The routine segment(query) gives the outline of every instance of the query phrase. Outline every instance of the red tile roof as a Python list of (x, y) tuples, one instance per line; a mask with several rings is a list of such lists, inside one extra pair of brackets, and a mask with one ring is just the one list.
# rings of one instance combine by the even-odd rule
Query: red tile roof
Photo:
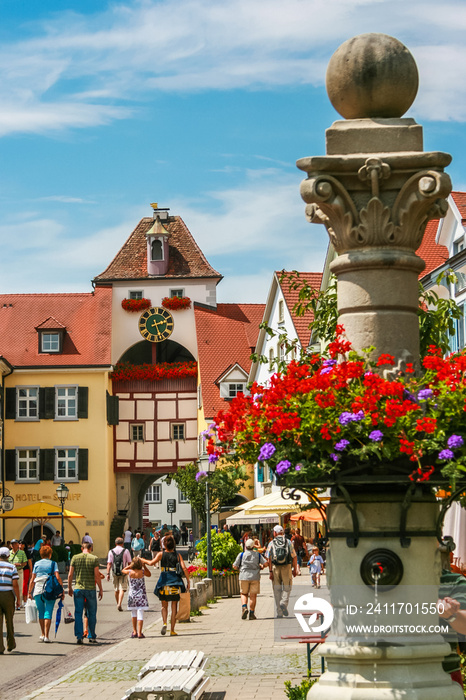
[(439, 219), (435, 219), (428, 222), (422, 242), (416, 253), (420, 257), (426, 262), (426, 269), (420, 273), (421, 278), (428, 274), (445, 263), (449, 256), (448, 248), (445, 246), (437, 244), (435, 240), (439, 223)]
[(466, 192), (452, 191), (451, 195), (458, 209), (463, 221), (466, 219)]
[[(162, 223), (170, 234), (169, 241), (169, 264), (167, 272), (162, 278), (223, 278), (220, 274), (212, 268), (201, 251), (181, 217), (175, 216)], [(149, 276), (147, 270), (147, 247), (145, 234), (154, 224), (154, 219), (146, 217), (141, 220), (105, 271), (96, 277), (94, 281), (99, 282), (126, 279), (153, 279), (155, 276)]]
[[(111, 308), (112, 290), (108, 287), (97, 287), (93, 293), (71, 294), (0, 294), (0, 354), (4, 357), (15, 367), (81, 366), (111, 365)], [(39, 334), (36, 329), (47, 321), (41, 328), (52, 328), (47, 322), (53, 319), (53, 328), (66, 327), (64, 339), (63, 352), (59, 354), (51, 354), (39, 353)]]
[[(299, 289), (290, 289), (290, 283), (285, 279), (280, 284), (287, 308), (292, 318), (295, 329), (302, 347), (306, 348), (309, 344), (311, 333), (310, 325), (314, 319), (314, 315), (311, 311), (307, 312), (302, 316), (298, 316), (293, 312), (294, 306), (299, 302)], [(302, 282), (307, 284), (317, 291), (320, 290), (322, 279), (322, 273), (308, 272), (300, 272), (299, 275)], [(283, 272), (276, 272), (279, 281)], [(291, 273), (285, 272), (286, 275)]]
[(40, 329), (42, 330), (47, 329), (51, 329), (55, 330), (60, 329), (66, 329), (65, 325), (61, 323), (51, 316), (45, 320), (37, 326), (36, 325), (36, 329)]
[(199, 367), (201, 380), (204, 414), (206, 419), (210, 419), (222, 408), (227, 408), (227, 403), (220, 396), (219, 387), (214, 382), (236, 363), (241, 366), (247, 376), (251, 366), (250, 354), (254, 351), (259, 332), (259, 325), (262, 321), (265, 308), (265, 304), (218, 304), (217, 309), (209, 309), (194, 304), (199, 360)]

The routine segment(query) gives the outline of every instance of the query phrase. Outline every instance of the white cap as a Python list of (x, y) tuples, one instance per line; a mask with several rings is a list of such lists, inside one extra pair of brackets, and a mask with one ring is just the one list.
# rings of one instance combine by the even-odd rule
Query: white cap
[(274, 528), (274, 533), (276, 534), (280, 534), (284, 532), (284, 530), (282, 526), (280, 525), (276, 525)]
[(246, 549), (253, 549), (254, 547), (254, 540), (250, 539), (248, 539), (247, 541), (246, 539), (245, 545)]
[(10, 551), (8, 547), (1, 547), (0, 550), (0, 557), (9, 557), (10, 553)]

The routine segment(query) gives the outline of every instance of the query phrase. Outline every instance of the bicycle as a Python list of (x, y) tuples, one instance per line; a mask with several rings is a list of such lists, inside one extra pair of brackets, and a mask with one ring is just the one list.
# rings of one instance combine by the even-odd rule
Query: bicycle
[(187, 555), (188, 561), (190, 564), (193, 562), (196, 557), (196, 553), (194, 545), (190, 544), (188, 547), (188, 551)]

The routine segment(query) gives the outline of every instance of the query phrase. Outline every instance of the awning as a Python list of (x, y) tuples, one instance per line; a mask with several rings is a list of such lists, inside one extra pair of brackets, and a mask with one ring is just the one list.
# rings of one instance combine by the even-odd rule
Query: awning
[(290, 517), (290, 521), (296, 522), (297, 521), (319, 522), (323, 522), (323, 516), (321, 512), (317, 509), (309, 509), (311, 510), (306, 510), (299, 513), (295, 513)]
[[(39, 501), (20, 508), (14, 508), (13, 510), (0, 514), (0, 518), (5, 519), (13, 518), (20, 519), (26, 519), (33, 520), (44, 523), (54, 518), (61, 518), (61, 504), (52, 504), (45, 502)], [(63, 513), (64, 518), (83, 518), (87, 516), (65, 509), (64, 508)]]
[(274, 524), (279, 522), (279, 515), (276, 513), (261, 514), (257, 513), (257, 514), (246, 512), (240, 512), (226, 518), (226, 523), (231, 526), (235, 525), (246, 525), (269, 524)]
[(256, 511), (265, 514), (269, 513), (282, 514), (289, 512), (295, 512), (299, 511), (301, 506), (306, 506), (310, 504), (308, 496), (302, 491), (296, 491), (296, 494), (300, 496), (299, 500), (286, 499), (281, 495), (281, 491), (277, 491), (245, 503), (237, 507), (237, 511)]

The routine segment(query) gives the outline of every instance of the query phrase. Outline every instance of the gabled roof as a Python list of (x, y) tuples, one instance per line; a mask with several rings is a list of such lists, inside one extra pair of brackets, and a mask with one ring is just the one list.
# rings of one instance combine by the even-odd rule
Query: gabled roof
[(452, 191), (451, 195), (457, 207), (461, 217), (462, 221), (466, 221), (466, 192)]
[(51, 316), (45, 320), (41, 323), (36, 326), (36, 330), (45, 330), (49, 329), (58, 330), (58, 329), (65, 330), (66, 326), (58, 321)]
[(247, 379), (248, 372), (242, 367), (239, 363), (235, 362), (225, 369), (219, 377), (214, 381), (217, 386), (222, 382), (229, 376), (230, 376), (233, 371), (238, 370), (245, 375), (245, 379)]
[[(112, 289), (105, 287), (97, 287), (93, 293), (71, 294), (0, 294), (0, 352), (14, 368), (29, 367), (46, 367), (109, 366), (111, 362), (111, 309)], [(39, 353), (39, 338), (38, 327), (44, 328), (44, 319), (54, 321), (53, 329), (57, 328), (56, 318), (61, 318), (66, 327), (62, 354)]]
[(443, 265), (449, 257), (448, 247), (436, 243), (436, 239), (439, 223), (439, 219), (435, 219), (428, 222), (422, 242), (416, 253), (420, 257), (425, 261), (426, 266), (425, 270), (420, 273), (421, 278), (427, 275), (437, 268)]
[(204, 413), (206, 419), (212, 418), (221, 408), (227, 408), (227, 403), (220, 396), (219, 388), (214, 382), (236, 363), (248, 374), (251, 364), (250, 355), (254, 350), (259, 331), (259, 325), (262, 321), (265, 304), (218, 304), (216, 309), (210, 309), (195, 303), (194, 307), (198, 348), (199, 366)]
[(172, 216), (163, 224), (170, 234), (169, 243), (169, 263), (167, 273), (162, 276), (147, 275), (147, 243), (146, 234), (154, 224), (154, 219), (147, 217), (141, 220), (105, 271), (95, 277), (94, 282), (102, 283), (120, 280), (136, 280), (166, 278), (213, 278), (222, 279), (221, 275), (211, 267), (180, 216)]
[[(305, 348), (309, 345), (311, 333), (309, 326), (314, 319), (314, 315), (311, 310), (307, 312), (302, 316), (297, 316), (293, 310), (299, 299), (299, 289), (290, 289), (290, 284), (285, 278), (280, 284), (284, 299), (290, 314), (297, 334), (302, 347)], [(320, 290), (322, 279), (322, 273), (310, 272), (300, 272), (299, 275), (301, 280), (306, 283), (315, 290)], [(276, 272), (278, 280), (280, 280), (282, 273)]]

